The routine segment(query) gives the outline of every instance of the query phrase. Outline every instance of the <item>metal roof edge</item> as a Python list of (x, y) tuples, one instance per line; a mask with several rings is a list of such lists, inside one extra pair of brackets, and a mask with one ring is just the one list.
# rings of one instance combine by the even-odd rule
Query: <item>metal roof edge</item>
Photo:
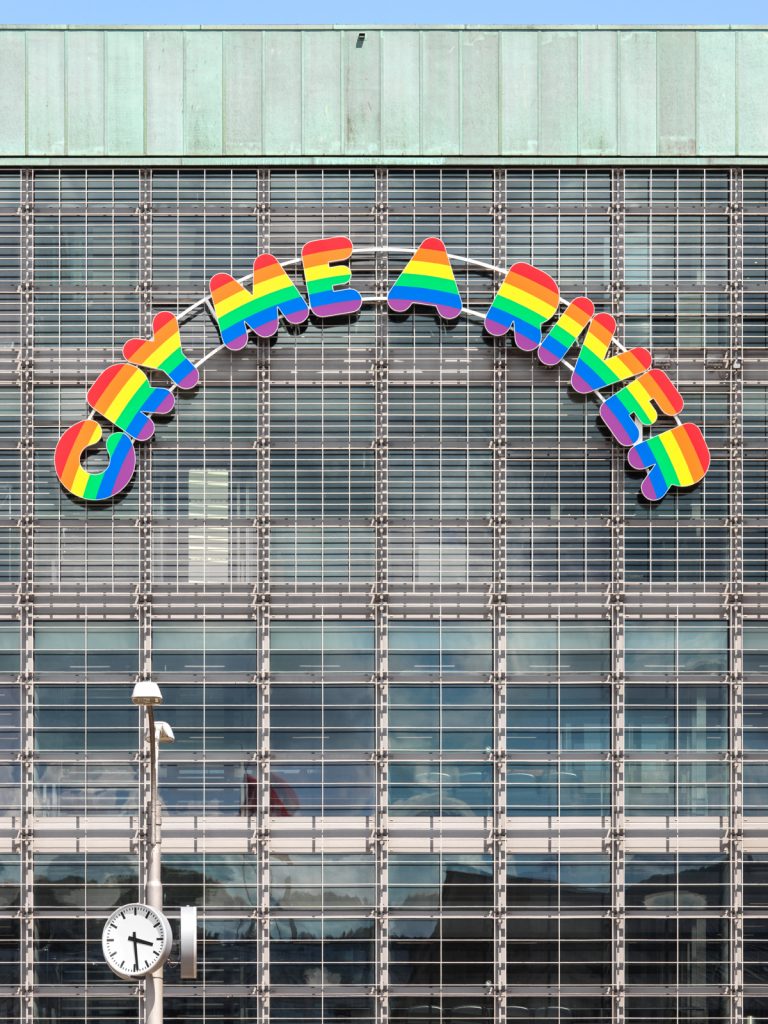
[(687, 25), (683, 24), (532, 24), (506, 25), (482, 24), (374, 24), (360, 23), (338, 24), (262, 24), (212, 25), (152, 24), (148, 25), (114, 24), (0, 24), (0, 31), (250, 31), (424, 31), (485, 31), (506, 32), (527, 31), (653, 31), (657, 32), (676, 31), (768, 31), (768, 25), (734, 24)]
[(685, 168), (720, 167), (766, 167), (766, 157), (714, 155), (704, 156), (581, 156), (556, 154), (544, 156), (392, 156), (270, 156), (166, 156), (136, 157), (114, 156), (86, 157), (58, 156), (18, 157), (0, 156), (0, 168), (108, 168), (113, 169), (193, 167), (214, 168), (281, 167), (345, 167), (362, 169), (380, 167), (471, 167), (491, 169), (495, 167), (516, 167), (520, 168), (555, 167), (562, 169), (581, 167), (622, 167), (626, 168), (663, 167)]

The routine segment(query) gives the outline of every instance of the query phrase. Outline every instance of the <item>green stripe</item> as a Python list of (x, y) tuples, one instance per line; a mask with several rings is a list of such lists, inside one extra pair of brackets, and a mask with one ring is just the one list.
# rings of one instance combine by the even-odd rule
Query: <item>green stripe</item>
[(348, 271), (343, 271), (319, 280), (307, 281), (307, 287), (310, 293), (328, 290), (335, 286), (348, 283), (350, 279), (350, 275)]
[(493, 304), (491, 308), (501, 309), (509, 315), (528, 324), (539, 325), (544, 322), (545, 318), (535, 313), (529, 308), (509, 300), (502, 296), (497, 296), (494, 300)]
[(649, 444), (650, 450), (663, 472), (666, 479), (669, 480), (679, 481), (679, 477), (670, 458), (667, 453), (662, 441), (657, 437), (649, 439)]
[(283, 302), (296, 297), (301, 298), (300, 292), (292, 285), (270, 293), (260, 299), (253, 299), (246, 304), (218, 319), (220, 327), (225, 329), (236, 323), (247, 322), (249, 317), (258, 314), (271, 307), (280, 306)]
[(137, 391), (121, 413), (118, 418), (127, 427), (133, 419), (141, 410), (148, 397), (151, 392), (147, 392), (146, 386), (141, 386)]
[(617, 375), (607, 368), (603, 359), (584, 346), (581, 347), (578, 362), (582, 362), (592, 369), (607, 384), (615, 383), (620, 379)]
[(404, 272), (400, 276), (395, 283), (394, 287), (409, 287), (439, 291), (445, 293), (458, 296), (458, 289), (454, 281), (425, 275), (412, 274)]

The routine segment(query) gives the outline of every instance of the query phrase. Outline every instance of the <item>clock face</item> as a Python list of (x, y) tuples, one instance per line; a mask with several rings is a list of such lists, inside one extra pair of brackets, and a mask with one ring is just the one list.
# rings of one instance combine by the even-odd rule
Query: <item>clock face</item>
[(162, 913), (151, 907), (141, 904), (131, 904), (119, 908), (110, 916), (103, 930), (102, 945), (105, 960), (115, 974), (124, 979), (130, 979), (150, 975), (164, 963), (170, 952), (172, 941), (170, 925)]

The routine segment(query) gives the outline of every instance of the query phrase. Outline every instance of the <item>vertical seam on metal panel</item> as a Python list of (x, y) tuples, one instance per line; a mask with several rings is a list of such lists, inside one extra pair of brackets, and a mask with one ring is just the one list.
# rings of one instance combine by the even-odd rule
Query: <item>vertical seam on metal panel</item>
[(732, 878), (731, 883), (731, 1018), (734, 1024), (743, 1020), (744, 947), (743, 938), (744, 782), (743, 777), (744, 680), (743, 585), (743, 284), (744, 269), (743, 248), (743, 170), (733, 168), (730, 177), (729, 229), (730, 335), (729, 367), (730, 391), (729, 483), (731, 560), (728, 605), (731, 660), (730, 670), (731, 718), (730, 754), (731, 770), (731, 811), (730, 846)]
[[(612, 639), (612, 698), (613, 716), (612, 759), (613, 787), (611, 843), (614, 958), (612, 990), (614, 1024), (623, 1024), (625, 1017), (625, 764), (625, 567), (626, 522), (624, 508), (625, 452), (615, 445), (612, 454), (611, 509), (611, 538), (612, 572), (609, 597)], [(625, 277), (625, 174), (623, 169), (615, 168), (611, 173), (611, 301), (619, 340), (624, 341)]]
[[(270, 344), (269, 339), (258, 339), (257, 392), (258, 425), (255, 443), (257, 471), (256, 564), (256, 582), (253, 592), (253, 608), (258, 637), (258, 680), (260, 699), (260, 754), (257, 772), (259, 791), (254, 840), (258, 862), (258, 884), (260, 896), (258, 911), (258, 996), (257, 1019), (260, 1024), (268, 1024), (270, 1013), (270, 923), (269, 919), (270, 843), (270, 630), (271, 615), (270, 594), (270, 554), (271, 474), (270, 427), (271, 389)], [(270, 248), (271, 222), (271, 180), (269, 168), (257, 171), (258, 184), (257, 223), (258, 252), (268, 252)]]
[[(494, 957), (494, 1018), (497, 1024), (505, 1024), (507, 1015), (507, 905), (506, 888), (507, 866), (507, 666), (507, 418), (508, 352), (506, 335), (493, 340), (492, 532), (493, 542), (493, 574), (491, 600), (494, 652), (494, 827), (493, 831), (495, 952)], [(507, 173), (504, 168), (493, 171), (493, 261), (496, 266), (507, 265)]]
[[(386, 1024), (389, 1020), (389, 968), (388, 945), (389, 937), (388, 840), (388, 792), (389, 786), (388, 763), (389, 739), (388, 720), (388, 624), (389, 620), (388, 523), (389, 490), (388, 485), (388, 427), (389, 367), (387, 317), (386, 308), (377, 302), (375, 309), (375, 359), (373, 368), (375, 413), (374, 461), (375, 465), (375, 571), (373, 591), (373, 607), (376, 643), (376, 806), (373, 841), (376, 863), (377, 887), (376, 916), (376, 997), (375, 1018), (378, 1024)], [(375, 257), (375, 295), (386, 296), (388, 273), (388, 257), (381, 249), (388, 244), (388, 169), (377, 169), (375, 173), (375, 241), (378, 251)]]
[[(150, 444), (142, 444), (137, 451), (138, 523), (139, 580), (136, 587), (135, 604), (139, 630), (140, 648), (138, 679), (149, 679), (152, 673), (152, 462), (152, 448)], [(139, 279), (138, 283), (140, 324), (145, 337), (152, 338), (153, 283), (152, 278), (152, 169), (146, 168), (138, 172), (139, 194), (138, 218), (139, 250)], [(142, 730), (142, 745), (139, 757), (139, 781), (140, 791), (138, 848), (139, 860), (146, 868), (142, 873), (142, 879), (146, 878), (147, 839), (151, 809), (148, 729)], [(140, 1012), (146, 999), (146, 984), (139, 984)]]
[(21, 864), (22, 897), (20, 911), (22, 1021), (26, 1024), (34, 1024), (34, 888), (33, 884), (34, 760), (34, 472), (34, 285), (34, 170), (25, 169), (20, 172), (20, 256), (21, 260), (19, 366), (21, 422), (25, 431), (20, 440), (21, 507), (20, 512), (20, 550), (21, 572), (17, 600), (17, 611), (20, 622), (20, 696), (23, 710), (21, 764), (21, 810), (18, 842)]

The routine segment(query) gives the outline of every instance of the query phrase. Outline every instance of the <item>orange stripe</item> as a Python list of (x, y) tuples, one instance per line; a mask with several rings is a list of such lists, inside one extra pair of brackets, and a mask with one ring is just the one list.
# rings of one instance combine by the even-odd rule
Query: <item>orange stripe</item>
[(689, 468), (694, 477), (699, 476), (704, 468), (697, 452), (688, 435), (687, 430), (677, 430), (674, 435)]
[(344, 248), (330, 249), (310, 254), (303, 255), (302, 260), (306, 267), (313, 267), (327, 263), (338, 262), (346, 259), (351, 255), (351, 251), (348, 247)]
[(75, 442), (66, 461), (62, 476), (65, 486), (69, 486), (72, 482), (80, 465), (80, 458), (83, 451), (88, 445), (80, 442), (84, 436), (89, 439), (89, 444), (94, 442), (101, 431), (98, 424), (93, 423), (96, 432), (91, 431), (89, 425), (83, 424), (76, 434)]
[(105, 410), (109, 408), (115, 400), (131, 381), (137, 371), (131, 372), (134, 368), (125, 366), (126, 367), (120, 367), (112, 380), (97, 399), (99, 405)]
[[(242, 287), (232, 277), (228, 280), (217, 285), (213, 289), (213, 293), (214, 303), (219, 302), (238, 292)], [(216, 277), (220, 277), (224, 275), (216, 275)]]
[(543, 287), (529, 277), (518, 272), (508, 274), (504, 284), (511, 284), (544, 302), (550, 304), (558, 298), (559, 293), (548, 288)]

